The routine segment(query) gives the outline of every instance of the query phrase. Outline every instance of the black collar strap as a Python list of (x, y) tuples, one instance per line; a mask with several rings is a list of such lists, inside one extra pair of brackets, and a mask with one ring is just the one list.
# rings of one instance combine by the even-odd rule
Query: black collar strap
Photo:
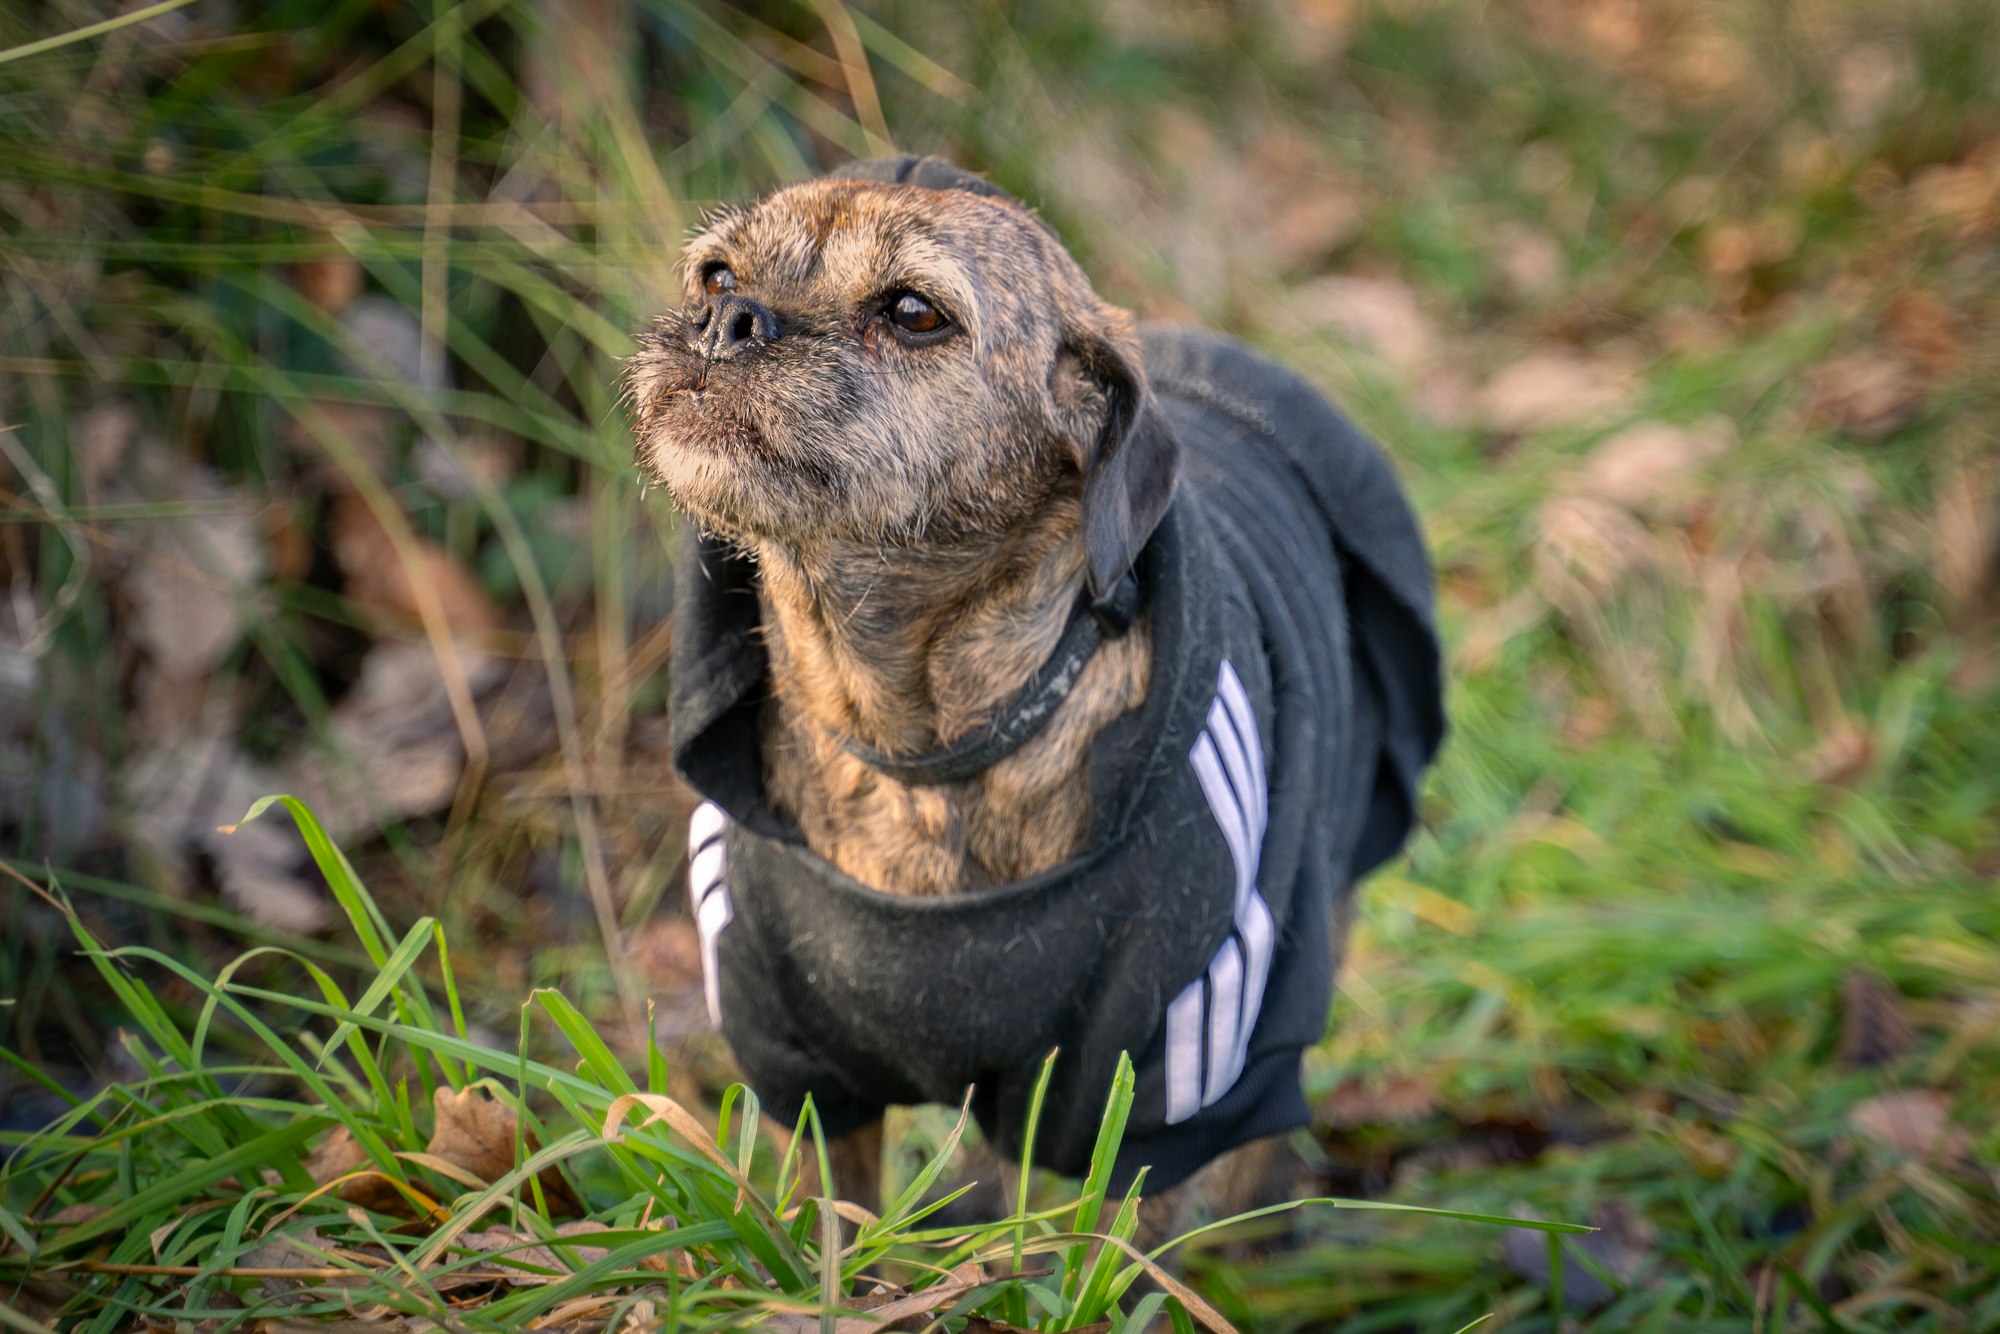
[(889, 754), (844, 737), (841, 742), (850, 754), (886, 777), (912, 786), (933, 786), (966, 781), (1016, 752), (1043, 730), (1066, 699), (1103, 640), (1121, 637), (1137, 618), (1141, 598), (1136, 573), (1129, 570), (1102, 600), (1081, 596), (1052, 654), (1030, 677), (1020, 691), (981, 726), (945, 746), (913, 754)]

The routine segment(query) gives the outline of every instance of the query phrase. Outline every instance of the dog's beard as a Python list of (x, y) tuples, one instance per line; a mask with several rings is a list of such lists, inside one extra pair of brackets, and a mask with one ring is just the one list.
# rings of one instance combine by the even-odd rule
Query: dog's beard
[(683, 457), (699, 462), (713, 462), (724, 467), (776, 466), (781, 456), (772, 449), (764, 429), (748, 409), (754, 406), (745, 394), (701, 386), (663, 392), (650, 410), (643, 463), (657, 473), (669, 470)]

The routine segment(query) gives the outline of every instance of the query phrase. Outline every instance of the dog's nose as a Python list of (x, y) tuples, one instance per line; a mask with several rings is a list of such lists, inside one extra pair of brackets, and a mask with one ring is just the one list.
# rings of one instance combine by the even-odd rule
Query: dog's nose
[(781, 327), (774, 313), (766, 306), (750, 298), (734, 294), (723, 294), (710, 298), (695, 324), (693, 343), (710, 360), (726, 359), (749, 347), (775, 341), (781, 335)]

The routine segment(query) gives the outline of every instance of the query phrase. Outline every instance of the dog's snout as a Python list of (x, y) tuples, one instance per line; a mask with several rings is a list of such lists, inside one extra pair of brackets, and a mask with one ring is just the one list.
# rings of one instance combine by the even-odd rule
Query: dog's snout
[(775, 314), (760, 302), (736, 294), (724, 294), (710, 298), (694, 322), (692, 343), (711, 360), (726, 359), (750, 347), (774, 341), (781, 336), (781, 326)]

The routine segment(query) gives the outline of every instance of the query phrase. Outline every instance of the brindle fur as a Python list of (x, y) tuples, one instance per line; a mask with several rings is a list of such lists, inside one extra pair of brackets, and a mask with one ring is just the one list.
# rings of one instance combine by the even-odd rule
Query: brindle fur
[[(849, 755), (842, 738), (905, 754), (954, 740), (982, 723), (1051, 652), (1086, 580), (1085, 483), (1110, 413), (1112, 391), (1093, 372), (1110, 363), (1144, 392), (1132, 317), (1100, 300), (1069, 256), (1025, 208), (993, 197), (850, 181), (811, 181), (724, 216), (689, 246), (684, 267), (689, 306), (645, 335), (627, 374), (642, 463), (699, 523), (745, 546), (758, 564), (776, 698), (762, 736), (769, 797), (796, 820), (809, 846), (859, 881), (893, 894), (938, 895), (1019, 878), (1060, 863), (1083, 837), (1088, 811), (1087, 745), (1100, 728), (1144, 699), (1151, 656), (1145, 626), (1102, 647), (1046, 730), (1012, 756), (965, 783), (917, 788), (885, 778)], [(702, 270), (718, 261), (779, 318), (784, 332), (755, 355), (709, 361), (688, 336), (703, 307)], [(883, 296), (902, 287), (924, 292), (966, 331), (937, 348), (905, 349), (872, 314)]]
[[(851, 180), (816, 180), (716, 216), (685, 252), (686, 307), (643, 334), (626, 376), (640, 463), (703, 528), (741, 545), (757, 563), (775, 695), (760, 738), (769, 799), (795, 819), (809, 847), (859, 881), (887, 893), (938, 896), (1028, 876), (1064, 861), (1084, 838), (1090, 804), (1088, 748), (1097, 731), (1144, 700), (1151, 659), (1146, 621), (1101, 647), (1048, 727), (1013, 755), (967, 782), (920, 788), (888, 779), (851, 756), (842, 740), (910, 754), (959, 738), (986, 720), (1051, 652), (1083, 589), (1100, 590), (1124, 569), (1170, 497), (1176, 460), (1170, 442), (1152, 426), (1133, 317), (1102, 301), (1051, 233), (1027, 209), (1002, 197)], [(719, 262), (778, 320), (780, 335), (740, 355), (713, 360), (700, 349), (704, 271)], [(919, 291), (959, 325), (960, 335), (934, 347), (904, 347), (877, 314), (891, 292)], [(876, 1127), (838, 1154), (843, 1194), (871, 1198)], [(1186, 1191), (1153, 1208), (1162, 1217), (1185, 1214)]]

